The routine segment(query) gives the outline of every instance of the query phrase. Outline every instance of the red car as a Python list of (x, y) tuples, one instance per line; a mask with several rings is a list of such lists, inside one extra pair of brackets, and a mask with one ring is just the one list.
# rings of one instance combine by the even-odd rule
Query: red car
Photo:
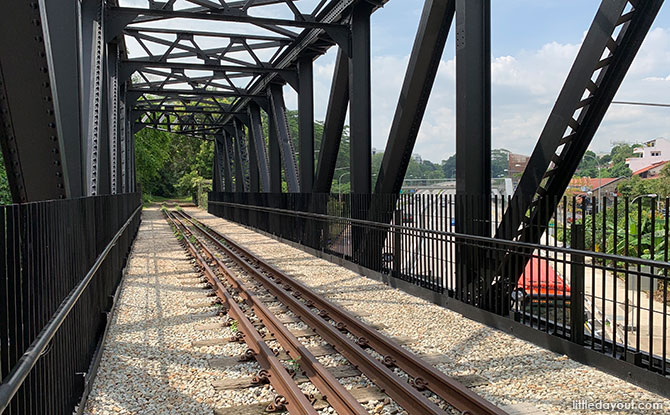
[(563, 299), (564, 293), (567, 300), (570, 296), (570, 287), (563, 279), (558, 272), (554, 270), (546, 259), (533, 257), (527, 264), (524, 271), (518, 280), (516, 289), (513, 295), (515, 300), (530, 298), (532, 293), (532, 299)]

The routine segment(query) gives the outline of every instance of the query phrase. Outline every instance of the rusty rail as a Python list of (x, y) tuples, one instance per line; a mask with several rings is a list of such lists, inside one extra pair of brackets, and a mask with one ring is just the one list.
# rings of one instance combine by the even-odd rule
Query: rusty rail
[[(370, 326), (358, 320), (355, 316), (310, 290), (309, 288), (251, 253), (241, 246), (220, 233), (213, 230), (181, 210), (180, 215), (186, 219), (206, 237), (242, 268), (253, 276), (341, 353), (410, 413), (425, 414), (444, 414), (445, 412), (418, 391), (428, 389), (465, 414), (500, 415), (505, 412), (432, 366), (413, 353), (408, 351)], [(411, 376), (413, 389), (390, 370), (396, 366)], [(359, 346), (370, 347), (384, 357), (383, 364), (370, 356)], [(357, 338), (356, 344), (339, 330), (347, 331)], [(307, 305), (315, 307), (319, 310), (319, 318)], [(326, 320), (332, 320), (336, 325), (329, 324)], [(304, 303), (293, 297), (305, 299)]]
[[(257, 374), (255, 379), (260, 383), (268, 381), (279, 395), (268, 409), (274, 411), (284, 408), (291, 414), (304, 415), (316, 415), (317, 413), (313, 406), (275, 355), (271, 348), (264, 342), (262, 337), (224, 286), (192, 243), (185, 236), (183, 240), (185, 246), (201, 268), (206, 278), (217, 296), (228, 310), (228, 314), (236, 320), (241, 334), (238, 338), (244, 341), (253, 353), (256, 360), (263, 369)], [(166, 212), (166, 216), (170, 223), (184, 236), (171, 213)]]
[(341, 415), (365, 415), (369, 413), (353, 396), (279, 320), (258, 297), (245, 286), (223, 262), (212, 253), (210, 249), (197, 238), (181, 221), (177, 216), (173, 218), (181, 228), (182, 232), (189, 236), (193, 236), (195, 242), (218, 269), (227, 281), (239, 294), (251, 308), (268, 330), (288, 353), (291, 358), (295, 359), (307, 378), (312, 382), (327, 401)]

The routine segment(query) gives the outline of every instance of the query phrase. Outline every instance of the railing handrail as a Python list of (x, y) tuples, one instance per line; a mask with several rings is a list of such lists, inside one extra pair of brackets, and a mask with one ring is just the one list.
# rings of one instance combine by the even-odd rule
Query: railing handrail
[(2, 414), (29, 374), (46, 348), (57, 332), (89, 284), (104, 261), (123, 233), (142, 209), (142, 204), (140, 204), (107, 245), (82, 280), (61, 303), (52, 317), (25, 352), (0, 386), (0, 414)]
[[(495, 244), (516, 248), (525, 248), (531, 250), (543, 250), (566, 254), (582, 255), (600, 259), (607, 261), (619, 261), (624, 260), (627, 262), (642, 266), (647, 266), (651, 268), (670, 268), (669, 264), (662, 261), (633, 257), (616, 255), (605, 253), (569, 248), (498, 239), (491, 237), (480, 236), (447, 231), (436, 230), (432, 229), (420, 228), (422, 232), (437, 235)], [(324, 219), (345, 220), (353, 224), (377, 227), (387, 229), (396, 229), (410, 231), (415, 231), (419, 228), (396, 224), (389, 224), (360, 219), (328, 215), (310, 212), (296, 211), (287, 209), (263, 207), (231, 202), (209, 201), (208, 203), (254, 210), (279, 213), (307, 218), (318, 219)]]

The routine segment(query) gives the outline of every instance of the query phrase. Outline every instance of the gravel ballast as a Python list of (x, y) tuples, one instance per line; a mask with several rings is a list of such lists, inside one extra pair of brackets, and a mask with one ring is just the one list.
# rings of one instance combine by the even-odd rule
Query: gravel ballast
[(231, 337), (233, 333), (229, 327), (223, 327), (224, 317), (217, 316), (218, 306), (208, 306), (214, 298), (208, 297), (190, 260), (157, 207), (144, 209), (140, 229), (128, 262), (119, 297), (104, 346), (100, 365), (84, 413), (93, 415), (140, 414), (212, 414), (214, 408), (255, 403), (261, 395), (266, 401), (275, 397), (268, 385), (244, 390), (216, 391), (212, 385), (212, 381), (254, 375), (259, 369), (256, 362), (242, 363), (228, 368), (213, 368), (207, 363), (210, 359), (228, 356), (240, 356), (247, 348), (242, 344), (230, 343), (194, 348), (192, 341)]
[[(670, 400), (664, 398), (610, 375), (466, 318), (459, 314), (357, 274), (349, 270), (236, 224), (213, 216), (194, 208), (185, 210), (202, 222), (248, 248), (252, 252), (311, 287), (315, 291), (338, 303), (354, 313), (366, 313), (365, 321), (387, 327), (383, 330), (387, 335), (413, 337), (416, 341), (406, 346), (415, 353), (430, 354), (442, 353), (450, 356), (449, 362), (437, 367), (449, 375), (479, 375), (488, 381), (472, 389), (487, 399), (511, 412), (517, 410), (525, 414), (608, 414), (615, 413), (638, 414), (664, 414), (670, 412)], [(607, 405), (614, 405), (614, 409), (607, 409)]]

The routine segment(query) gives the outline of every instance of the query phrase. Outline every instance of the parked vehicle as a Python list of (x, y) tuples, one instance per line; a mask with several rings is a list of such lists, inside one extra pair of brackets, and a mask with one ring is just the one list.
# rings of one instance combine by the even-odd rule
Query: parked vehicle
[(554, 270), (546, 259), (533, 257), (527, 264), (523, 272), (517, 282), (517, 287), (513, 294), (513, 299), (516, 301), (520, 300), (524, 302), (531, 299), (535, 301), (563, 299), (564, 297), (569, 300), (570, 294), (570, 287), (563, 279), (559, 273)]
[(408, 223), (412, 223), (414, 222), (414, 218), (412, 213), (408, 212), (403, 212), (402, 219), (402, 223), (404, 224)]

